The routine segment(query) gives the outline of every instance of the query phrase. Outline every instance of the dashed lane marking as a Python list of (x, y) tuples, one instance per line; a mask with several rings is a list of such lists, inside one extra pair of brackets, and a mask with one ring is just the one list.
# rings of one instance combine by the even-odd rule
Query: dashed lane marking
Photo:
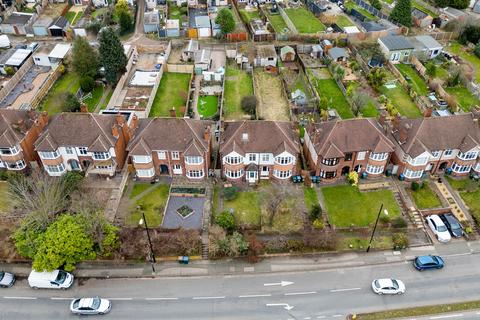
[(150, 298), (145, 298), (145, 300), (150, 301), (159, 301), (168, 300), (166, 301), (173, 300), (178, 300), (178, 298), (174, 297), (152, 297)]
[(129, 301), (133, 300), (133, 298), (127, 297), (123, 298), (106, 298), (106, 299), (114, 301)]
[(38, 298), (36, 297), (25, 297), (9, 296), (5, 296), (2, 298), (6, 299), (10, 299), (23, 300), (35, 300)]
[(191, 299), (196, 300), (201, 300), (216, 299), (223, 299), (226, 297), (224, 296), (212, 296), (208, 297), (208, 296), (206, 297), (194, 297)]
[(332, 293), (339, 292), (352, 291), (361, 290), (361, 288), (346, 288), (342, 289), (335, 289), (329, 291)]
[(308, 292), (298, 292), (286, 293), (283, 295), (287, 296), (302, 295), (316, 294), (318, 292), (314, 291), (310, 291)]
[(75, 298), (61, 297), (52, 297), (49, 299), (54, 300), (72, 300)]
[(265, 297), (271, 297), (271, 294), (254, 294), (252, 295), (240, 295), (239, 298), (248, 298)]

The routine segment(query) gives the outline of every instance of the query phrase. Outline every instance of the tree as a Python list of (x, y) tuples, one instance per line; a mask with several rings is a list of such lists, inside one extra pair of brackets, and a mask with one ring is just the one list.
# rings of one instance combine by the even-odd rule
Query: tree
[(93, 240), (85, 232), (81, 224), (75, 220), (73, 216), (69, 214), (65, 214), (60, 217), (46, 229), (45, 233), (40, 236), (39, 247), (33, 259), (32, 268), (38, 271), (50, 271), (62, 267), (67, 271), (71, 271), (75, 269), (75, 264), (81, 261), (95, 258), (96, 254), (93, 248), (94, 244)]
[(337, 64), (336, 63), (333, 67), (333, 77), (338, 81), (342, 81), (345, 75), (345, 70), (341, 65)]
[(94, 79), (91, 77), (89, 76), (85, 76), (80, 78), (80, 86), (82, 90), (82, 91), (87, 93), (92, 91), (95, 85)]
[(133, 17), (129, 10), (122, 10), (118, 12), (118, 16), (120, 28), (120, 32), (121, 34), (125, 34), (129, 32), (133, 29)]
[(450, 0), (449, 2), (449, 6), (450, 6), (457, 9), (465, 9), (469, 6), (470, 2), (470, 0)]
[(370, 85), (376, 90), (378, 91), (382, 85), (383, 86), (385, 84), (387, 77), (387, 75), (383, 68), (380, 68), (376, 67), (372, 69), (371, 69), (367, 76), (367, 80)]
[(271, 226), (273, 225), (273, 221), (276, 214), (280, 208), (286, 196), (284, 189), (278, 186), (273, 185), (269, 188), (269, 192), (266, 195), (265, 201), (267, 209), (267, 223), (270, 227)]
[(220, 26), (221, 33), (225, 35), (232, 32), (235, 28), (235, 21), (233, 16), (230, 10), (226, 8), (222, 8), (218, 13), (216, 18), (214, 22)]
[(115, 10), (118, 14), (119, 11), (127, 11), (129, 10), (128, 3), (126, 0), (118, 0), (115, 6)]
[(382, 9), (382, 5), (380, 1), (378, 0), (370, 0), (370, 4), (375, 8), (378, 10), (381, 10)]
[(262, 253), (263, 249), (263, 244), (259, 241), (255, 235), (254, 233), (247, 238), (248, 243), (247, 260), (251, 263), (255, 263), (259, 262), (260, 258), (259, 255)]
[(257, 100), (255, 96), (253, 95), (249, 96), (246, 96), (242, 98), (241, 103), (241, 109), (246, 113), (250, 115), (255, 115), (256, 113), (256, 108)]
[(320, 111), (326, 110), (324, 111), (328, 110), (329, 101), (327, 97), (323, 95), (320, 98), (319, 103), (319, 107)]
[(411, 12), (412, 8), (411, 4), (411, 0), (398, 0), (395, 6), (390, 14), (390, 18), (394, 21), (399, 23), (407, 27), (411, 27), (412, 25), (412, 17)]
[(77, 37), (74, 42), (72, 52), (72, 63), (73, 69), (76, 74), (81, 77), (89, 77), (93, 78), (97, 75), (99, 66), (98, 61), (98, 55), (94, 48), (92, 48), (88, 42), (85, 37)]
[(480, 41), (476, 46), (474, 50), (474, 54), (479, 58), (480, 58)]
[(356, 117), (359, 113), (369, 102), (371, 98), (365, 93), (357, 90), (352, 94), (351, 98), (353, 106), (354, 107), (352, 109)]
[(465, 27), (461, 33), (459, 40), (464, 44), (468, 44), (466, 43), (470, 42), (474, 44), (478, 44), (480, 40), (480, 26), (470, 24), (466, 26)]
[(223, 211), (222, 213), (216, 215), (215, 218), (215, 223), (220, 226), (224, 229), (229, 232), (233, 231), (235, 228), (235, 220), (233, 214), (227, 211)]
[(79, 100), (76, 96), (76, 95), (70, 92), (68, 92), (65, 97), (63, 104), (63, 110), (71, 112), (76, 112), (80, 110), (80, 105), (81, 105)]
[(115, 33), (111, 27), (107, 27), (101, 30), (99, 40), (100, 46), (99, 51), (101, 59), (101, 62), (105, 70), (105, 76), (107, 81), (111, 84), (115, 84), (118, 80), (118, 74), (124, 71), (127, 64), (127, 58), (124, 52), (123, 46), (118, 37)]
[(431, 78), (435, 78), (435, 75), (436, 77), (438, 67), (437, 66), (435, 63), (430, 61), (431, 62), (426, 63), (425, 66), (426, 70), (426, 74)]
[(309, 213), (309, 217), (311, 221), (314, 221), (320, 218), (322, 214), (322, 210), (320, 206), (321, 205), (316, 204), (312, 206)]

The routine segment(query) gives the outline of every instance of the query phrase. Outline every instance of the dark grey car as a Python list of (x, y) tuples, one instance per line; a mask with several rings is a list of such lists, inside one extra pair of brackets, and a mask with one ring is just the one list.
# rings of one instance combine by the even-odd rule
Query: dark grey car
[(15, 282), (15, 276), (11, 273), (0, 271), (0, 287), (8, 288), (9, 287), (13, 286), (13, 285)]
[(440, 215), (440, 217), (451, 234), (453, 236), (457, 238), (459, 238), (463, 236), (463, 230), (461, 225), (458, 220), (457, 220), (453, 214), (443, 214), (445, 215)]

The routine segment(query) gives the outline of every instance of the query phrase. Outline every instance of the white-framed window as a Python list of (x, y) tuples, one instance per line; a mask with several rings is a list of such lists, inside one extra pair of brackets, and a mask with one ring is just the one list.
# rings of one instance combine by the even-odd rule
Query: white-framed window
[(476, 172), (480, 172), (480, 162), (479, 162), (475, 165), (474, 169)]
[(423, 170), (419, 170), (415, 171), (410, 169), (405, 169), (404, 174), (405, 177), (411, 179), (420, 178), (423, 174)]
[(424, 165), (428, 162), (428, 158), (427, 156), (423, 156), (421, 157), (417, 157), (414, 159), (413, 159), (410, 157), (408, 157), (408, 163), (414, 166)]
[(180, 158), (179, 152), (177, 151), (172, 151), (171, 154), (173, 160), (179, 160)]
[(18, 162), (12, 163), (6, 162), (6, 165), (8, 169), (15, 170), (20, 170), (25, 168), (26, 166), (26, 164), (24, 160), (23, 159), (21, 160), (16, 161)]
[(112, 165), (95, 165), (95, 169), (110, 170), (113, 168)]
[(166, 158), (166, 152), (164, 151), (157, 151), (157, 153), (158, 159), (163, 160), (167, 159)]
[(256, 161), (257, 157), (257, 154), (253, 153), (252, 153), (248, 155), (248, 161), (251, 162), (256, 162), (257, 160)]
[(50, 173), (60, 173), (65, 171), (65, 165), (64, 167), (63, 163), (61, 163), (57, 165), (47, 165), (45, 166), (46, 170)]
[(242, 163), (243, 161), (243, 157), (239, 156), (238, 157), (232, 156), (228, 156), (225, 158), (225, 162), (228, 164), (233, 164), (233, 165)]
[(364, 160), (366, 156), (366, 152), (364, 151), (360, 151), (362, 152), (358, 152), (357, 155), (357, 160)]
[(433, 158), (435, 158), (439, 157), (440, 153), (440, 151), (432, 151), (431, 154)]
[(275, 160), (276, 163), (283, 165), (291, 164), (293, 161), (293, 157), (287, 156), (283, 156), (285, 157), (276, 157)]
[(326, 159), (322, 159), (322, 164), (329, 166), (333, 166), (338, 164), (339, 163), (339, 159), (337, 158), (328, 158)]
[(375, 166), (367, 164), (366, 171), (367, 173), (372, 174), (379, 174), (383, 172), (384, 170), (384, 166)]
[(151, 169), (137, 169), (136, 172), (138, 177), (143, 177), (147, 178), (152, 177), (154, 176), (155, 172), (153, 168), (149, 168)]
[(453, 154), (453, 150), (451, 149), (446, 149), (443, 154), (445, 156), (451, 156)]
[(58, 151), (56, 150), (54, 151), (40, 151), (38, 152), (40, 157), (43, 159), (55, 159), (59, 157), (60, 155)]
[(290, 170), (283, 171), (281, 170), (274, 170), (273, 175), (277, 178), (282, 179), (286, 179), (292, 176), (292, 171)]
[(472, 151), (465, 153), (464, 153), (460, 151), (457, 156), (459, 159), (464, 160), (469, 160), (476, 159), (478, 155), (478, 152), (476, 151)]
[(336, 177), (337, 173), (336, 171), (325, 171), (321, 170), (320, 173), (320, 177), (323, 178), (327, 179), (331, 179)]
[(93, 158), (96, 160), (105, 160), (110, 158), (110, 153), (108, 152), (93, 152)]
[(145, 155), (136, 155), (132, 157), (134, 158), (133, 159), (134, 163), (150, 163), (152, 161), (152, 157), (148, 155), (144, 156)]
[(236, 171), (232, 171), (227, 169), (225, 171), (225, 175), (229, 178), (233, 179), (237, 179), (242, 177), (244, 173), (244, 170), (242, 169)]
[(369, 157), (370, 157), (371, 160), (379, 161), (383, 161), (387, 159), (388, 155), (388, 153), (371, 153)]
[(203, 157), (199, 156), (186, 156), (185, 158), (185, 162), (188, 164), (199, 164), (203, 163)]
[(82, 155), (87, 155), (88, 153), (88, 151), (86, 147), (78, 147), (79, 154)]
[(454, 162), (452, 166), (452, 170), (457, 173), (466, 173), (470, 171), (472, 167), (472, 165), (460, 165)]
[(174, 164), (173, 167), (173, 174), (178, 174), (176, 175), (182, 174), (183, 171), (181, 165), (179, 164)]
[(270, 154), (266, 153), (265, 154), (261, 154), (261, 162), (269, 162), (270, 160)]
[(74, 155), (74, 148), (72, 147), (65, 147), (65, 150), (66, 154), (72, 155), (73, 153)]
[(21, 149), (16, 146), (11, 147), (13, 148), (0, 148), (0, 154), (3, 155), (15, 155), (19, 153)]
[(202, 170), (188, 170), (186, 174), (188, 178), (195, 178), (193, 179), (203, 178), (204, 176), (204, 171)]

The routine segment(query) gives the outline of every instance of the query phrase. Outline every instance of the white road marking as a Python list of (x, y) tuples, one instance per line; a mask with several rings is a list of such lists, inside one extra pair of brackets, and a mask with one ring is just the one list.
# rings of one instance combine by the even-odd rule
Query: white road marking
[(306, 320), (310, 320), (312, 318), (310, 317), (305, 317), (302, 319)]
[(327, 317), (325, 316), (318, 316), (315, 318), (319, 319), (323, 319)]
[(272, 295), (270, 294), (258, 294), (254, 295), (240, 295), (239, 298), (249, 298), (264, 297), (269, 297)]
[(153, 300), (157, 301), (158, 300), (178, 300), (178, 298), (174, 297), (154, 297), (150, 298), (145, 298), (145, 300), (149, 301)]
[(106, 298), (106, 299), (114, 301), (129, 301), (134, 299), (132, 298)]
[(289, 311), (293, 309), (295, 307), (293, 306), (288, 305), (290, 304), (282, 303), (276, 303), (274, 304), (266, 304), (267, 307), (272, 306), (283, 306), (283, 308)]
[(280, 281), (282, 282), (274, 283), (265, 283), (264, 286), (282, 286), (282, 287), (294, 284), (294, 282), (286, 281)]
[(344, 315), (338, 314), (334, 315), (331, 317), (338, 318), (336, 317), (341, 317)]
[(352, 291), (361, 290), (361, 288), (347, 288), (343, 289), (335, 289), (329, 291), (332, 293), (339, 292)]
[(49, 299), (54, 300), (72, 300), (75, 298), (61, 297), (52, 297)]
[(25, 300), (35, 300), (38, 298), (34, 297), (23, 297), (9, 296), (5, 296), (2, 298), (6, 299), (10, 299)]
[(430, 317), (429, 319), (433, 320), (436, 319), (443, 319), (459, 317), (463, 317), (463, 314), (451, 314), (453, 315), (448, 315), (438, 316)]
[(191, 299), (196, 300), (200, 300), (215, 299), (223, 299), (226, 297), (224, 296), (211, 296), (209, 297), (194, 297)]
[(311, 292), (300, 292), (286, 293), (283, 295), (287, 296), (302, 295), (316, 294), (318, 292), (314, 291), (309, 291)]

